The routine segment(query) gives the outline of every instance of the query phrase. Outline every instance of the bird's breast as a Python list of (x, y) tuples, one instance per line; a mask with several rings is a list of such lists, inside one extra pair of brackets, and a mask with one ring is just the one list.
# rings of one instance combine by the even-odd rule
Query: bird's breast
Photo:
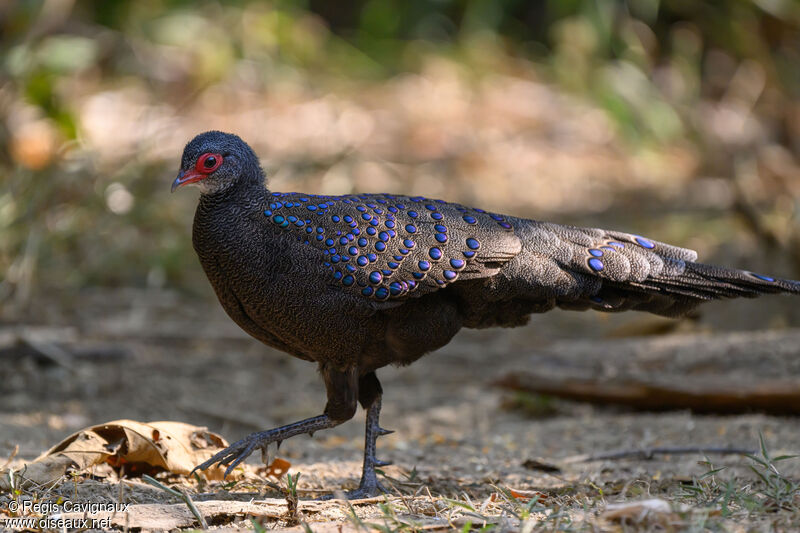
[(362, 352), (369, 339), (383, 335), (381, 321), (365, 319), (372, 311), (366, 303), (346, 293), (330, 282), (330, 276), (323, 266), (316, 249), (299, 244), (285, 235), (270, 233), (269, 228), (255, 227), (239, 222), (239, 231), (228, 231), (232, 226), (208, 224), (201, 218), (196, 222), (193, 234), (194, 246), (204, 270), (223, 307), (231, 318), (248, 333), (265, 343), (302, 358), (316, 360), (340, 360), (343, 365)]

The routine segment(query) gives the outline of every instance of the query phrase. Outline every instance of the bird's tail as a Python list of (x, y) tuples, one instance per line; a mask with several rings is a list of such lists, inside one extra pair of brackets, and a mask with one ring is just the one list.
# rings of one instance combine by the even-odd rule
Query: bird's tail
[[(502, 275), (493, 277), (490, 282), (464, 288), (472, 314), (469, 318), (470, 327), (483, 327), (497, 325), (518, 325), (528, 313), (544, 312), (555, 307), (574, 310), (592, 309), (607, 312), (638, 310), (671, 317), (683, 316), (703, 302), (716, 299), (745, 297), (752, 298), (763, 294), (780, 293), (800, 294), (800, 281), (794, 281), (748, 271), (699, 263), (695, 251), (663, 243), (640, 236), (611, 230), (560, 225), (541, 221), (516, 219), (516, 234), (523, 243), (521, 252), (501, 270)], [(480, 290), (481, 298), (475, 298), (476, 290)]]
[(800, 294), (800, 282), (777, 278), (753, 272), (700, 263), (686, 262), (683, 272), (676, 276), (653, 276), (640, 281), (628, 281), (623, 283), (605, 282), (597, 294), (590, 298), (588, 307), (607, 312), (638, 310), (673, 317), (684, 315), (704, 301), (728, 298), (753, 298), (766, 294), (787, 293)]
[(787, 280), (747, 271), (700, 263), (686, 262), (684, 271), (681, 275), (672, 277), (654, 277), (630, 284), (646, 290), (654, 290), (659, 292), (704, 300), (727, 298), (747, 297), (752, 298), (764, 294), (773, 294), (782, 292), (800, 294), (800, 281)]
[(567, 270), (582, 274), (579, 295), (576, 299), (567, 294), (557, 302), (560, 307), (575, 308), (588, 307), (603, 311), (612, 311), (633, 309), (674, 316), (684, 314), (704, 301), (726, 298), (755, 297), (765, 294), (784, 293), (800, 294), (800, 281), (782, 279), (749, 271), (699, 263), (696, 252), (627, 233), (597, 229), (565, 227), (541, 223), (532, 227), (542, 233), (548, 230), (557, 236), (560, 247), (569, 249), (569, 253), (560, 265)]

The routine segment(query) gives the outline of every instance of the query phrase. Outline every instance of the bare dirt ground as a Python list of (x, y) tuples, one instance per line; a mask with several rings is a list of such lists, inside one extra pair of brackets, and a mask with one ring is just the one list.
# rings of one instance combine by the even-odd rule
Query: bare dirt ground
[[(572, 456), (655, 447), (738, 447), (757, 450), (761, 434), (772, 455), (797, 452), (800, 433), (798, 418), (757, 414), (699, 415), (686, 411), (651, 413), (516, 394), (492, 384), (502, 374), (536, 364), (536, 354), (553, 345), (569, 360), (570, 352), (585, 353), (588, 341), (596, 343), (598, 361), (614, 360), (603, 337), (674, 328), (690, 334), (735, 328), (759, 327), (759, 310), (785, 305), (785, 326), (800, 325), (790, 298), (711, 304), (699, 321), (675, 323), (633, 314), (613, 316), (560, 312), (534, 317), (530, 326), (511, 330), (464, 331), (448, 346), (406, 368), (386, 369), (379, 374), (385, 389), (382, 425), (397, 432), (379, 440), (379, 457), (395, 463), (384, 470), (397, 495), (353, 506), (361, 521), (390, 529), (446, 529), (493, 524), (506, 531), (520, 528), (520, 519), (540, 530), (644, 530), (725, 529), (733, 531), (792, 530), (800, 524), (796, 492), (777, 504), (768, 491), (759, 491), (752, 460), (740, 455), (720, 455), (691, 453), (567, 463)], [(10, 466), (21, 466), (68, 435), (87, 426), (121, 418), (143, 421), (176, 420), (208, 427), (233, 441), (248, 433), (318, 414), (324, 404), (324, 390), (312, 365), (263, 346), (242, 334), (212, 300), (197, 300), (166, 291), (99, 290), (82, 293), (79, 307), (51, 303), (39, 309), (38, 335), (50, 335), (68, 349), (71, 358), (60, 362), (16, 349), (3, 352), (3, 407), (0, 413), (0, 458), (20, 447)], [(363, 416), (361, 411), (353, 421), (310, 438), (301, 436), (286, 442), (278, 453), (299, 473), (300, 519), (316, 531), (358, 528), (349, 506), (341, 501), (315, 502), (312, 497), (358, 484), (363, 442)], [(187, 487), (213, 527), (254, 527), (252, 518), (267, 528), (298, 527), (286, 514), (285, 494), (265, 483), (257, 453), (234, 484), (214, 482), (201, 486), (181, 476), (164, 476), (164, 484)], [(66, 478), (54, 488), (24, 491), (23, 496), (122, 501), (133, 504), (137, 511), (116, 525), (149, 531), (199, 526), (180, 500), (135, 478), (120, 480), (101, 471)], [(766, 373), (755, 357), (752, 375), (795, 375), (800, 347), (793, 348), (798, 332), (776, 333), (784, 362), (769, 359)], [(650, 498), (670, 501), (671, 513), (618, 520), (603, 514), (612, 503)], [(780, 461), (778, 484), (800, 477), (800, 460)], [(5, 324), (5, 333), (25, 331), (20, 324)], [(560, 467), (552, 472), (533, 461)], [(513, 488), (518, 500), (502, 492)]]

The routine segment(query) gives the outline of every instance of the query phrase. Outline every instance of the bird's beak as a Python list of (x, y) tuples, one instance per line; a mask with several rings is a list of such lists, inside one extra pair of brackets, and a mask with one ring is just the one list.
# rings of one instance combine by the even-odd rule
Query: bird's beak
[(181, 170), (176, 178), (173, 182), (171, 186), (171, 192), (173, 192), (178, 188), (186, 184), (195, 182), (203, 179), (207, 176), (193, 170), (186, 172)]

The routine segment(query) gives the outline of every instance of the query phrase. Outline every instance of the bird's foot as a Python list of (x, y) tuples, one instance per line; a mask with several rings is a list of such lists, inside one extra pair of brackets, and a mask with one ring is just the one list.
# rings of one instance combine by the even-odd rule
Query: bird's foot
[(229, 475), (233, 470), (237, 466), (249, 456), (258, 448), (264, 450), (269, 444), (278, 440), (273, 438), (269, 435), (270, 431), (259, 432), (254, 433), (234, 443), (228, 447), (217, 453), (209, 459), (193, 469), (192, 473), (198, 470), (205, 470), (215, 465), (222, 466), (227, 466), (224, 476)]
[(323, 501), (336, 499), (343, 494), (345, 499), (350, 500), (355, 500), (371, 498), (383, 494), (387, 494), (390, 492), (376, 479), (367, 483), (363, 479), (357, 489), (351, 491), (341, 492), (325, 495), (317, 499)]
[(215, 465), (227, 467), (224, 476), (228, 475), (241, 463), (257, 449), (262, 450), (263, 457), (267, 456), (266, 451), (269, 444), (282, 441), (298, 434), (309, 433), (336, 426), (339, 422), (332, 420), (326, 415), (321, 415), (269, 430), (254, 433), (234, 443), (194, 468), (190, 474), (198, 470), (205, 470)]

